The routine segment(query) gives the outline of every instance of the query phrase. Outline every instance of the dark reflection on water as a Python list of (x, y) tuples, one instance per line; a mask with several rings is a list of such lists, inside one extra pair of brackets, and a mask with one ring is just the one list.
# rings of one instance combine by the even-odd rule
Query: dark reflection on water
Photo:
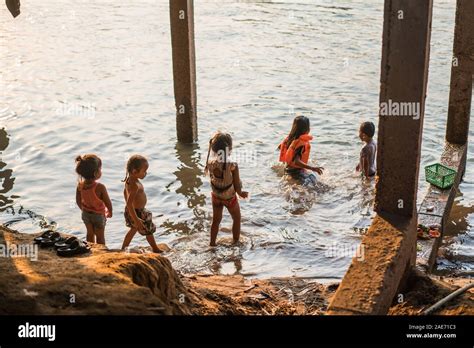
[(15, 180), (12, 169), (7, 169), (7, 164), (2, 159), (3, 152), (7, 149), (10, 143), (10, 138), (6, 130), (3, 127), (0, 131), (0, 178), (2, 181), (2, 187), (0, 191), (0, 212), (5, 212), (9, 215), (6, 215), (7, 219), (2, 221), (3, 225), (7, 227), (20, 222), (28, 221), (23, 231), (26, 232), (30, 231), (29, 226), (35, 231), (38, 225), (41, 228), (48, 228), (53, 227), (57, 224), (53, 221), (48, 221), (45, 217), (25, 208), (17, 203), (13, 200), (20, 197), (18, 196), (8, 194), (13, 190)]
[(447, 223), (443, 244), (438, 254), (437, 265), (434, 273), (440, 275), (448, 275), (450, 274), (460, 276), (474, 276), (472, 265), (474, 261), (474, 235), (471, 230), (474, 220), (474, 206), (463, 206), (463, 195), (460, 191), (455, 201)]
[(186, 145), (177, 143), (176, 148), (176, 157), (182, 164), (177, 171), (173, 172), (180, 182), (182, 186), (176, 190), (176, 193), (184, 195), (188, 200), (188, 208), (195, 209), (204, 206), (206, 196), (200, 192), (200, 189), (203, 184), (201, 178), (203, 174), (200, 163), (201, 161), (199, 150), (199, 145), (197, 144)]
[[(0, 178), (2, 181), (2, 188), (0, 191), (0, 211), (4, 211), (14, 203), (12, 196), (9, 196), (8, 193), (12, 190), (14, 183), (15, 179), (13, 176), (13, 171), (10, 169), (5, 169), (7, 165), (0, 156)], [(0, 131), (0, 155), (6, 150), (9, 144), (9, 138), (6, 130), (2, 128)]]
[[(204, 223), (206, 216), (204, 208), (206, 201), (206, 195), (201, 192), (203, 171), (200, 163), (201, 161), (198, 144), (183, 144), (177, 143), (175, 147), (176, 153), (176, 157), (180, 164), (177, 170), (173, 173), (176, 177), (176, 181), (181, 185), (175, 191), (177, 194), (185, 197), (186, 207), (180, 200), (177, 204), (177, 209), (191, 209), (195, 218), (191, 221), (179, 222), (177, 223), (167, 219), (162, 225), (167, 231), (179, 232), (187, 235), (197, 231), (202, 231), (204, 228)], [(168, 190), (173, 183), (167, 186)]]

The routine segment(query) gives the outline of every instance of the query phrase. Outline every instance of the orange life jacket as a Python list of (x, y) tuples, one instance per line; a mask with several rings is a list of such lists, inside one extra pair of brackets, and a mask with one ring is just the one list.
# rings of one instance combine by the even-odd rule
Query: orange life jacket
[(300, 168), (301, 167), (294, 162), (296, 150), (303, 146), (303, 150), (301, 154), (301, 162), (306, 164), (308, 163), (311, 146), (310, 141), (314, 138), (308, 134), (303, 134), (297, 139), (293, 140), (288, 148), (286, 144), (288, 137), (280, 144), (280, 162), (288, 163), (288, 166), (296, 168)]

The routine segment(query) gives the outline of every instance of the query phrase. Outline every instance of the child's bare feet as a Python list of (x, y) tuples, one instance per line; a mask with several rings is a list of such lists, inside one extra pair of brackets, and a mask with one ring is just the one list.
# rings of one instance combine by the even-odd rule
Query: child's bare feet
[(161, 253), (162, 251), (157, 245), (153, 235), (146, 235), (146, 238), (150, 246), (151, 246), (154, 253)]

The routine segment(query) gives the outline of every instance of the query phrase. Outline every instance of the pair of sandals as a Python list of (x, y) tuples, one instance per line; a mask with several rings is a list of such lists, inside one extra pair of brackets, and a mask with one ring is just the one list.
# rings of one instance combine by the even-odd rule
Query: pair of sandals
[(60, 233), (50, 230), (44, 232), (39, 236), (34, 239), (34, 242), (44, 248), (53, 246), (56, 250), (58, 256), (67, 257), (79, 255), (84, 254), (89, 252), (91, 248), (86, 242), (80, 240), (76, 237), (71, 237), (67, 238), (61, 237)]
[(45, 248), (53, 246), (57, 242), (63, 241), (61, 240), (65, 239), (61, 237), (59, 233), (52, 230), (48, 230), (44, 232), (39, 236), (35, 238), (34, 239), (34, 243), (38, 244), (41, 247)]

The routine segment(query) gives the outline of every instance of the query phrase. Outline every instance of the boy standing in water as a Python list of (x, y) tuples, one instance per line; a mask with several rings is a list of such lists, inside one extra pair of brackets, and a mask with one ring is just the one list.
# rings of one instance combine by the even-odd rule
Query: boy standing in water
[(365, 178), (370, 178), (376, 175), (376, 167), (375, 162), (376, 156), (377, 146), (373, 138), (375, 134), (375, 125), (371, 122), (364, 122), (360, 125), (359, 134), (360, 138), (365, 144), (360, 153), (360, 158), (359, 163), (356, 168), (356, 171), (360, 171)]
[(126, 222), (126, 226), (130, 228), (129, 232), (127, 233), (123, 242), (122, 249), (128, 247), (136, 232), (144, 235), (155, 253), (160, 252), (153, 235), (156, 231), (156, 227), (152, 220), (152, 213), (145, 208), (147, 201), (147, 197), (142, 184), (140, 180), (145, 178), (149, 165), (145, 157), (138, 155), (134, 155), (128, 160), (126, 171), (124, 194), (126, 205), (124, 214)]

